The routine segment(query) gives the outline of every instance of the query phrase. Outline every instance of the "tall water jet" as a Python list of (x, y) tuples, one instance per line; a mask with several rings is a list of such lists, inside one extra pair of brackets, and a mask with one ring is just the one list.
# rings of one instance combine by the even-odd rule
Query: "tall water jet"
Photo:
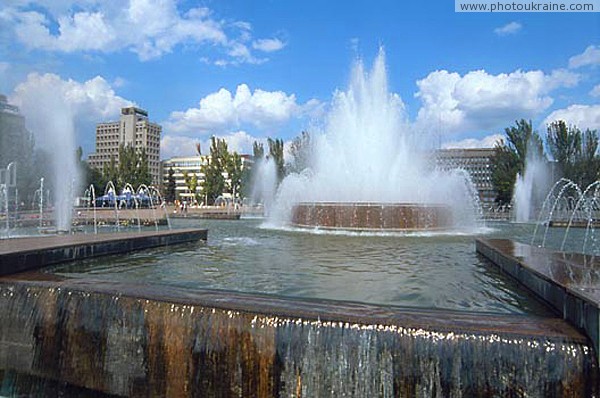
[(268, 215), (275, 197), (277, 186), (277, 174), (275, 162), (267, 156), (257, 161), (256, 170), (256, 174), (254, 175), (253, 188), (251, 195), (253, 202), (257, 204), (262, 204), (264, 215)]
[[(354, 65), (348, 89), (334, 92), (331, 109), (326, 118), (323, 131), (317, 131), (309, 169), (301, 174), (290, 174), (280, 185), (269, 222), (275, 226), (284, 226), (294, 222), (299, 213), (309, 214), (311, 204), (336, 204), (331, 216), (317, 217), (307, 216), (310, 220), (319, 219), (336, 220), (340, 218), (372, 220), (377, 217), (380, 222), (352, 223), (350, 229), (385, 229), (386, 216), (379, 213), (393, 213), (388, 204), (398, 210), (392, 229), (408, 230), (415, 229), (443, 229), (470, 228), (477, 225), (477, 204), (466, 185), (470, 184), (464, 173), (434, 171), (425, 158), (431, 154), (411, 131), (401, 98), (388, 90), (384, 50), (381, 49), (370, 71), (359, 61)], [(425, 222), (425, 228), (421, 228), (410, 221), (404, 222), (406, 217), (415, 220), (435, 218), (444, 222)], [(317, 221), (312, 226), (338, 228), (337, 220), (325, 225)], [(345, 221), (340, 229), (347, 229)], [(441, 211), (448, 214), (437, 217)]]
[(50, 170), (53, 189), (54, 218), (57, 231), (70, 231), (74, 196), (79, 187), (80, 175), (76, 158), (75, 132), (73, 112), (60, 90), (56, 90), (51, 81), (51, 77), (44, 76), (36, 91), (22, 89), (19, 93), (19, 104), (26, 118), (29, 129), (35, 133), (37, 148), (43, 148), (49, 156), (51, 161)]
[[(513, 197), (513, 201), (515, 212), (515, 222), (524, 222), (536, 221), (536, 214), (543, 202), (545, 194), (548, 192), (550, 184), (550, 174), (546, 160), (535, 150), (528, 150), (526, 159), (525, 168), (523, 175), (518, 174), (516, 179)], [(527, 147), (532, 148), (531, 144)]]

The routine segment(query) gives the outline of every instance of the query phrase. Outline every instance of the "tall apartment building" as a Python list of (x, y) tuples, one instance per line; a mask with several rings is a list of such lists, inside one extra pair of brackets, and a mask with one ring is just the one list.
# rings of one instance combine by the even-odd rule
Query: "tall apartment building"
[(89, 165), (97, 170), (102, 171), (105, 165), (110, 163), (111, 155), (115, 160), (118, 166), (119, 158), (118, 152), (120, 145), (129, 145), (139, 150), (145, 149), (148, 159), (150, 173), (152, 180), (152, 184), (157, 186), (161, 183), (160, 166), (160, 142), (162, 127), (158, 124), (149, 121), (147, 111), (134, 107), (127, 107), (121, 109), (120, 121), (104, 122), (97, 124), (96, 129), (96, 149), (95, 153), (89, 155), (88, 160)]

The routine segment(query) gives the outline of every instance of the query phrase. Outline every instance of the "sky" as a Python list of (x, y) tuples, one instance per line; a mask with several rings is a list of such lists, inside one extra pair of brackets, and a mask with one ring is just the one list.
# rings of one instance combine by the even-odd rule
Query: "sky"
[[(223, 0), (191, 1), (157, 0), (102, 1), (94, 0), (1, 0), (0, 5), (0, 91), (31, 120), (40, 107), (53, 107), (48, 102), (36, 103), (39, 92), (60, 93), (74, 123), (77, 142), (87, 155), (95, 150), (95, 123), (118, 120), (121, 107), (133, 104), (148, 111), (151, 120), (162, 125), (161, 159), (194, 154), (196, 141), (205, 146), (212, 135), (226, 138), (231, 149), (250, 154), (253, 141), (274, 137), (288, 142), (305, 130), (310, 130), (325, 118), (335, 91), (346, 89), (352, 66), (359, 59), (370, 66), (382, 47), (385, 51), (390, 91), (402, 97), (410, 130), (443, 147), (490, 147), (516, 119), (529, 119), (543, 136), (548, 123), (560, 119), (580, 128), (600, 129), (600, 13), (456, 13), (452, 1), (329, 1)], [(38, 124), (29, 126), (33, 131), (43, 128)]]

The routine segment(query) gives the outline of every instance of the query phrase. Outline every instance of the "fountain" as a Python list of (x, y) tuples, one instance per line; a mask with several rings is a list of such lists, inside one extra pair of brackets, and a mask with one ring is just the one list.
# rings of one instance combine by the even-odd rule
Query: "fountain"
[(36, 145), (44, 149), (50, 157), (51, 164), (49, 172), (52, 184), (55, 226), (57, 231), (67, 232), (71, 230), (72, 211), (74, 202), (74, 196), (79, 186), (80, 175), (76, 159), (75, 130), (73, 113), (70, 105), (66, 102), (62, 92), (54, 89), (51, 85), (40, 85), (36, 91), (25, 91), (21, 93), (19, 106), (26, 118), (27, 126), (36, 135)]
[[(548, 193), (542, 205), (531, 241), (532, 245), (538, 244), (541, 248), (547, 245), (547, 238), (550, 228), (555, 227), (565, 228), (564, 235), (557, 248), (564, 251), (572, 228), (584, 228), (585, 232), (581, 240), (581, 246), (577, 248), (582, 252), (596, 255), (600, 254), (600, 249), (595, 236), (595, 229), (600, 219), (600, 181), (596, 181), (583, 189), (574, 182), (566, 178), (562, 178), (553, 185)], [(543, 228), (543, 233), (540, 238), (537, 233)]]
[[(522, 223), (531, 222), (536, 220), (535, 214), (544, 199), (543, 194), (548, 191), (550, 184), (550, 177), (547, 162), (536, 150), (528, 150), (525, 165), (525, 170), (523, 175), (518, 174), (515, 183), (513, 198), (515, 221)], [(532, 148), (535, 146), (529, 143), (528, 148)]]
[(467, 185), (472, 185), (467, 174), (432, 170), (427, 165), (426, 148), (411, 135), (400, 97), (388, 91), (384, 51), (381, 49), (370, 71), (366, 71), (361, 62), (357, 62), (353, 70), (349, 86), (346, 91), (339, 91), (334, 94), (331, 110), (327, 118), (324, 131), (317, 135), (313, 152), (309, 160), (310, 170), (289, 175), (282, 182), (277, 192), (269, 222), (272, 226), (292, 226), (365, 231), (398, 231), (472, 229), (478, 226), (478, 204)]
[[(261, 191), (271, 226), (368, 231), (425, 231), (421, 234), (386, 235), (285, 233), (273, 228), (259, 228), (258, 221), (242, 220), (235, 223), (207, 220), (213, 235), (208, 243), (131, 254), (127, 251), (148, 248), (158, 236), (170, 247), (170, 231), (152, 232), (153, 236), (66, 236), (37, 240), (41, 254), (0, 243), (0, 272), (30, 272), (0, 277), (0, 395), (24, 395), (135, 396), (358, 396), (439, 396), (550, 396), (585, 397), (598, 395), (598, 358), (590, 341), (579, 328), (548, 312), (473, 252), (472, 231), (479, 226), (479, 208), (473, 188), (464, 171), (445, 172), (428, 169), (417, 144), (406, 133), (400, 98), (388, 93), (382, 51), (368, 74), (357, 64), (348, 91), (336, 93), (325, 131), (318, 137), (310, 169), (285, 178), (271, 202), (268, 193), (275, 185), (273, 162), (265, 159), (265, 173), (271, 176)], [(153, 187), (140, 187), (137, 193), (147, 193), (153, 212)], [(184, 218), (173, 221), (182, 228), (198, 221)], [(507, 224), (505, 234), (513, 237), (515, 225)], [(535, 281), (542, 290), (548, 288), (547, 280)], [(87, 258), (104, 254), (116, 254), (108, 258)], [(56, 264), (73, 258), (85, 261)], [(47, 264), (53, 266), (40, 272), (34, 271)], [(115, 204), (118, 196), (113, 183), (112, 191)]]

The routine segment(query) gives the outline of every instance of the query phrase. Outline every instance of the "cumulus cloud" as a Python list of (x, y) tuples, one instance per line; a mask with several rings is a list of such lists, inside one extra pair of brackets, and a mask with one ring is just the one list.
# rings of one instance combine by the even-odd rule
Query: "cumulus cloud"
[(594, 97), (600, 97), (600, 84), (598, 84), (591, 90), (589, 94)]
[[(196, 144), (200, 143), (203, 156), (210, 153), (210, 138), (204, 137), (200, 138), (196, 137), (165, 135), (161, 140), (161, 157), (165, 159), (184, 156), (197, 156)], [(261, 142), (266, 141), (262, 138), (254, 137), (244, 131), (237, 131), (215, 136), (226, 140), (230, 151), (234, 151), (240, 154), (251, 154), (253, 143), (257, 141)]]
[(501, 134), (493, 134), (480, 139), (471, 138), (465, 139), (458, 141), (450, 141), (442, 144), (442, 148), (447, 149), (457, 149), (480, 148), (494, 148), (497, 142), (505, 137)]
[[(17, 2), (0, 12), (0, 18), (6, 26), (11, 27), (17, 40), (27, 48), (61, 52), (94, 51), (109, 53), (124, 50), (132, 51), (142, 60), (149, 60), (171, 52), (179, 45), (205, 45), (218, 48), (231, 58), (225, 61), (257, 63), (264, 62), (264, 58), (254, 58), (245, 42), (252, 40), (251, 26), (244, 21), (229, 22), (216, 18), (208, 8), (202, 7), (191, 8), (185, 11), (178, 8), (176, 0), (131, 0), (123, 6), (120, 2), (105, 2), (97, 0), (89, 0), (81, 2), (68, 1), (50, 2), (37, 0)], [(276, 39), (256, 39), (254, 43), (261, 43), (258, 49), (262, 51), (267, 48), (275, 52)]]
[(578, 83), (579, 78), (577, 74), (563, 70), (558, 70), (548, 74), (541, 71), (517, 71), (507, 74), (492, 75), (482, 70), (472, 71), (462, 76), (458, 73), (441, 70), (430, 73), (426, 78), (416, 82), (419, 89), (415, 96), (423, 102), (416, 119), (417, 128), (424, 131), (439, 127), (446, 133), (488, 130), (513, 121), (518, 118), (535, 116), (548, 108), (554, 101), (549, 93), (558, 87), (572, 87)]
[(200, 141), (190, 137), (181, 136), (165, 135), (161, 138), (160, 147), (162, 159), (168, 159), (174, 157), (180, 157), (193, 156), (197, 155), (195, 145)]
[(282, 91), (266, 91), (259, 89), (253, 91), (245, 84), (240, 84), (234, 94), (224, 88), (201, 99), (197, 107), (181, 111), (172, 112), (168, 121), (164, 123), (168, 130), (182, 135), (214, 133), (218, 134), (226, 131), (230, 131), (245, 126), (252, 126), (259, 129), (267, 129), (279, 126), (295, 117), (299, 117), (319, 107), (319, 102), (310, 101), (303, 105), (298, 104), (294, 94), (288, 94)]
[(574, 56), (569, 59), (569, 68), (578, 68), (589, 65), (600, 65), (600, 46), (591, 45), (586, 48), (586, 50), (582, 53)]
[(91, 120), (101, 120), (112, 117), (118, 116), (121, 108), (132, 105), (132, 102), (116, 95), (109, 83), (103, 78), (98, 76), (81, 83), (71, 79), (63, 80), (60, 76), (50, 73), (43, 74), (31, 73), (24, 82), (17, 85), (11, 97), (12, 102), (22, 107), (24, 112), (35, 112), (35, 99), (37, 91), (54, 91), (60, 95), (76, 117)]
[(505, 36), (515, 34), (521, 30), (523, 26), (519, 23), (513, 21), (501, 27), (494, 29), (494, 33), (499, 36)]
[(254, 49), (256, 49), (265, 52), (273, 52), (278, 51), (284, 48), (287, 45), (279, 39), (275, 38), (270, 39), (262, 39), (254, 41), (252, 45)]
[(51, 147), (55, 144), (52, 137), (46, 133), (50, 121), (56, 118), (62, 118), (63, 122), (74, 125), (75, 131), (78, 137), (77, 141), (85, 147), (91, 148), (94, 135), (94, 125), (100, 121), (117, 120), (121, 107), (130, 106), (132, 102), (118, 96), (104, 78), (97, 76), (82, 83), (71, 79), (65, 80), (57, 75), (49, 73), (44, 74), (32, 73), (27, 76), (26, 80), (18, 84), (10, 96), (10, 102), (18, 105), (25, 116), (28, 127), (36, 136), (36, 145)]
[(544, 124), (547, 125), (558, 120), (564, 120), (567, 124), (576, 126), (581, 129), (595, 129), (600, 130), (600, 104), (596, 105), (585, 105), (575, 104), (566, 108), (555, 110), (544, 120)]

